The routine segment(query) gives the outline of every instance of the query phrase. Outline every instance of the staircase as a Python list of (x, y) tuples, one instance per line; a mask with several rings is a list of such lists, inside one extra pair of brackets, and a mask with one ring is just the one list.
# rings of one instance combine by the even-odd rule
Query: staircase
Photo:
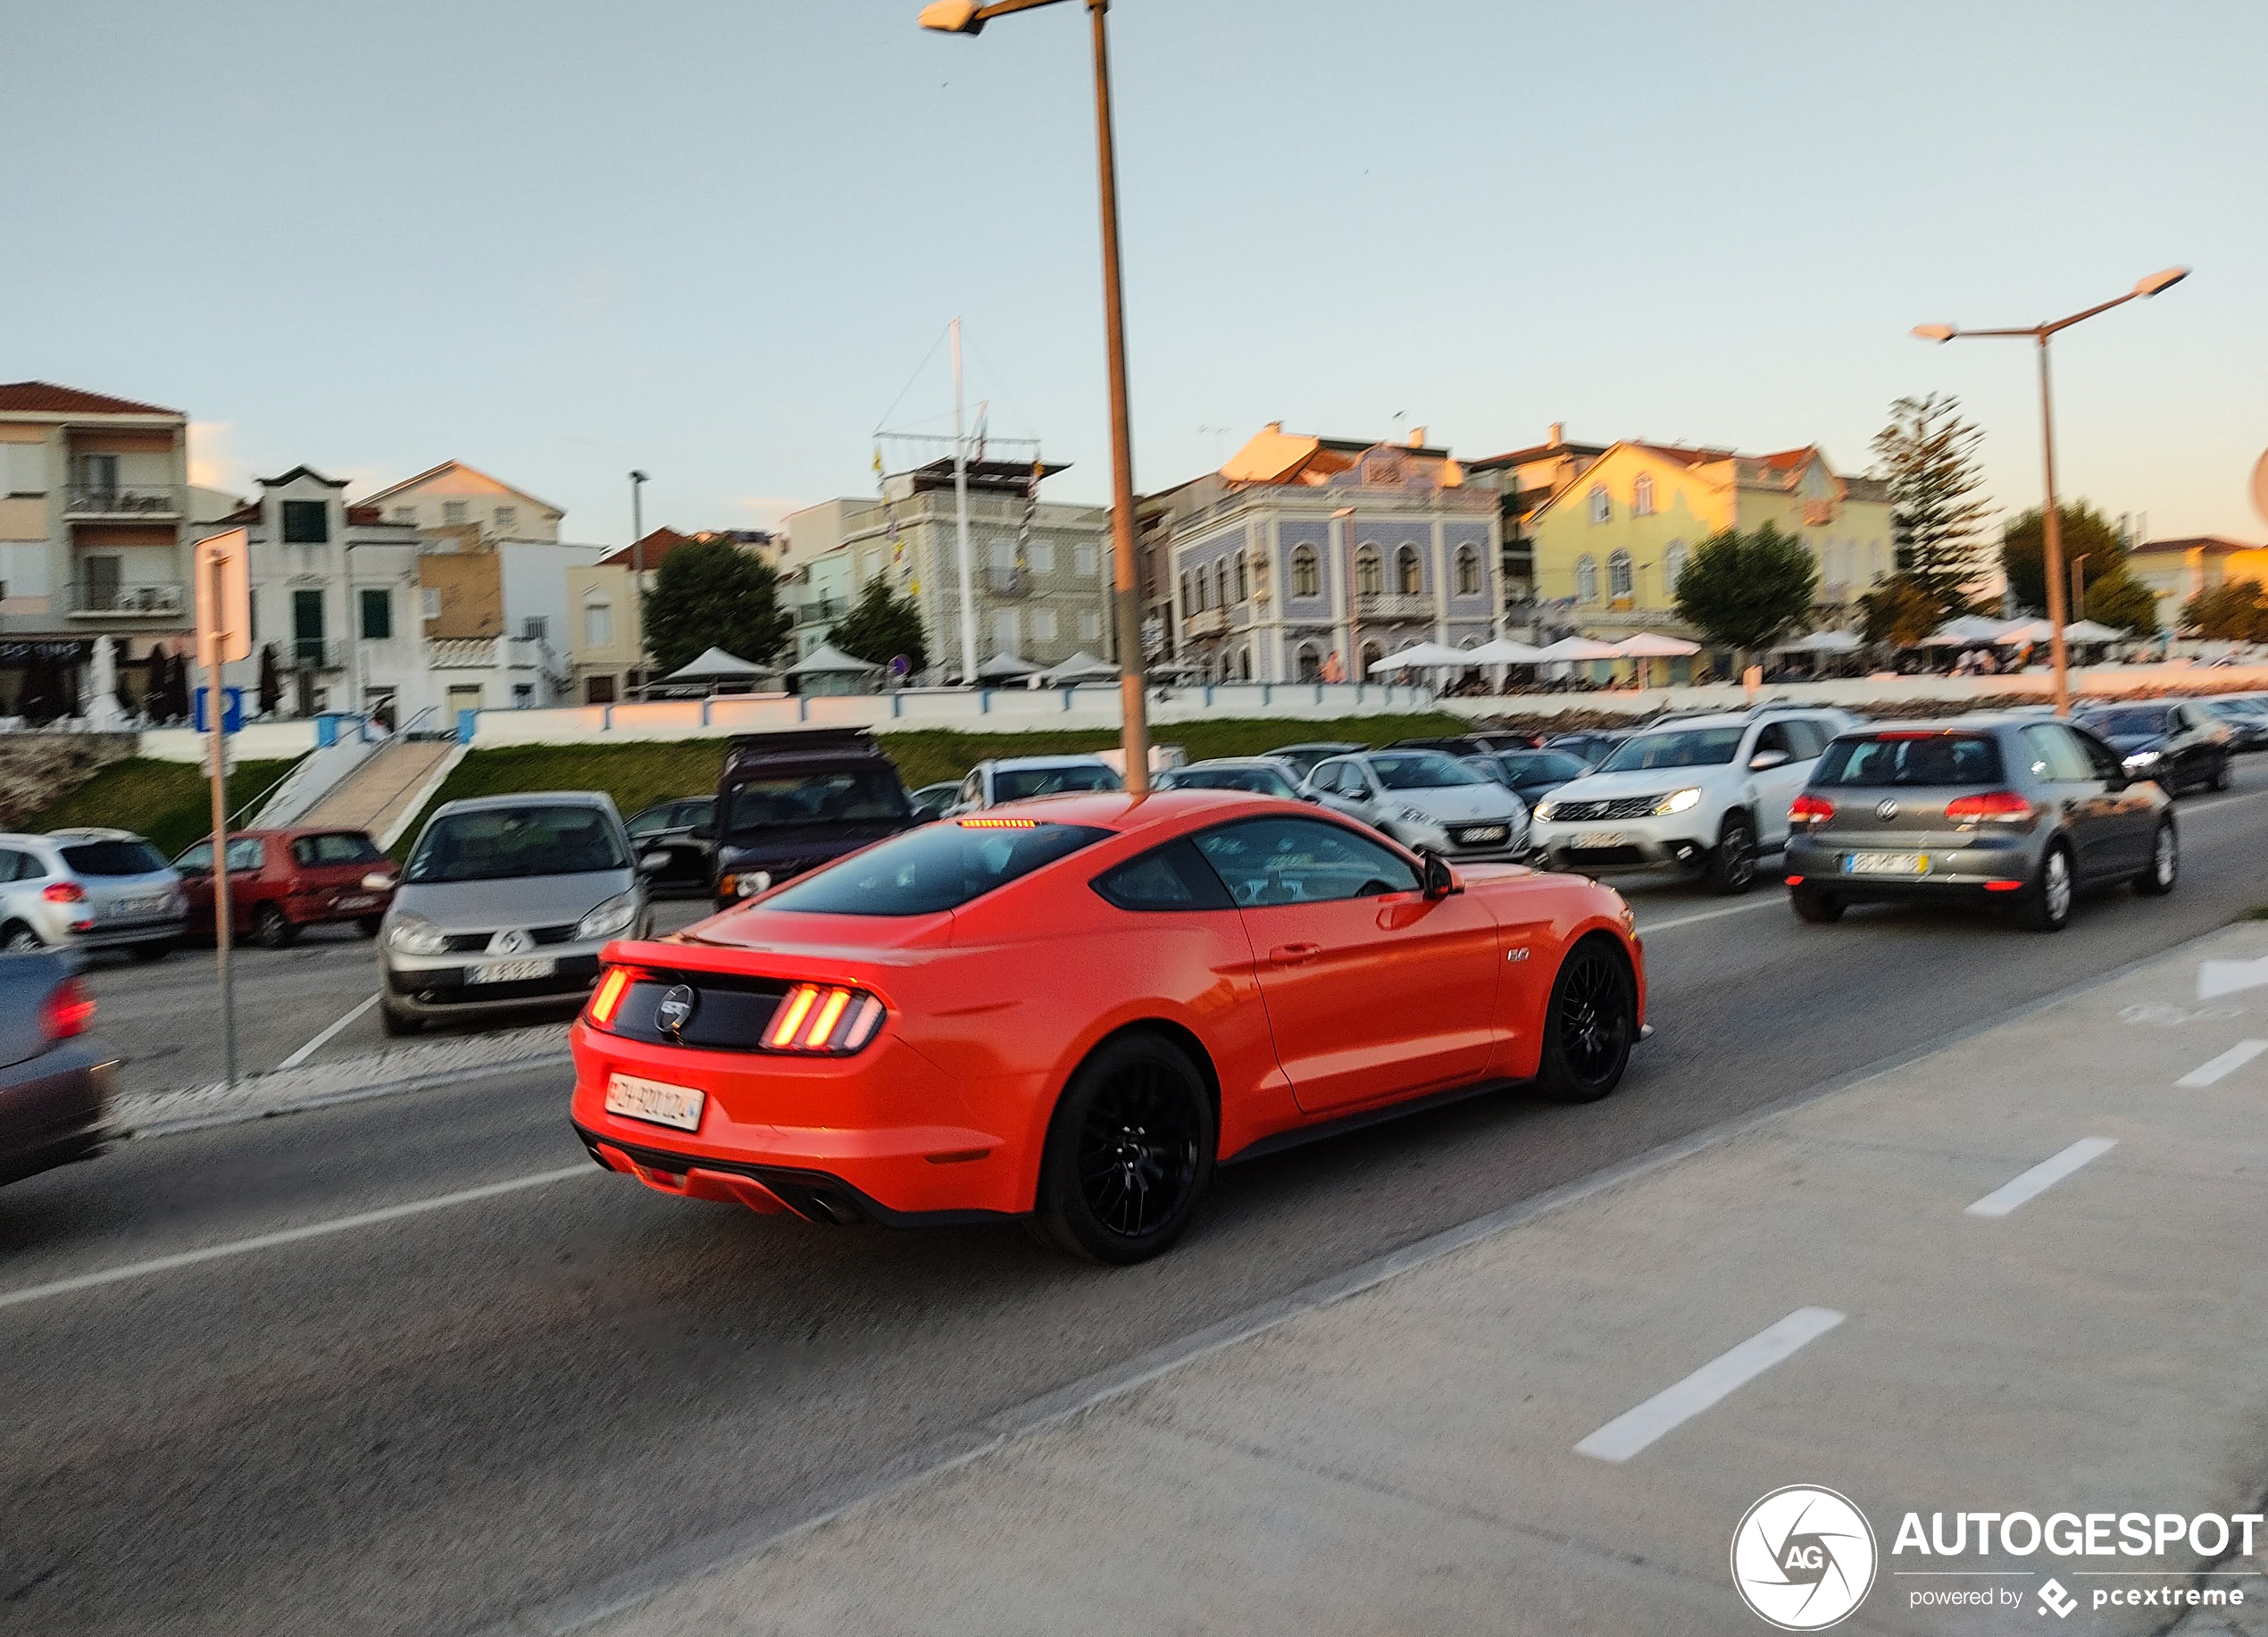
[(298, 820), (300, 826), (363, 829), (382, 848), (389, 847), (421, 808), (463, 752), (454, 741), (397, 738), (373, 753)]

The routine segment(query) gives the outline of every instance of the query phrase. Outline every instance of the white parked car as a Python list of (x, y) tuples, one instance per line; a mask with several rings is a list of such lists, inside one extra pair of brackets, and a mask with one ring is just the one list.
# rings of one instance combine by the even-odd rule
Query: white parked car
[(180, 875), (144, 839), (131, 831), (78, 827), (43, 834), (0, 834), (0, 948), (13, 953), (62, 946), (87, 950), (123, 948), (141, 960), (163, 959), (182, 934), (187, 906)]
[(1585, 873), (1675, 867), (1700, 873), (1717, 891), (1739, 894), (1754, 884), (1759, 856), (1783, 850), (1788, 839), (1788, 811), (1830, 739), (1857, 722), (1839, 710), (1780, 707), (1669, 721), (1638, 731), (1621, 743), (1597, 770), (1555, 790), (1534, 807), (1530, 845), (1552, 867)]
[(1309, 798), (1366, 823), (1416, 853), (1438, 856), (1455, 863), (1516, 860), (1528, 844), (1529, 814), (1519, 798), (1508, 788), (1438, 750), (1388, 749), (1332, 757), (1316, 764), (1302, 788)]
[(945, 816), (955, 816), (1021, 799), (1071, 792), (1119, 790), (1124, 788), (1122, 777), (1102, 759), (1087, 754), (986, 759), (976, 764), (964, 778)]

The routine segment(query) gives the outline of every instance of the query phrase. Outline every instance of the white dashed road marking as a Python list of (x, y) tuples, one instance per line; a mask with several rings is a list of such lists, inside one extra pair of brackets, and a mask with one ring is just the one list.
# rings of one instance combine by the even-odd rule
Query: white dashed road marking
[(1845, 1315), (1824, 1307), (1802, 1307), (1713, 1360), (1681, 1381), (1597, 1429), (1575, 1446), (1575, 1452), (1613, 1463), (1627, 1461), (1655, 1441), (1843, 1322)]
[(1965, 1214), (1989, 1218), (2005, 1217), (2032, 1199), (2116, 1146), (2114, 1140), (2090, 1138), (2078, 1140), (1966, 1207)]
[(2176, 1081), (2176, 1087), (2193, 1089), (2211, 1086), (2268, 1050), (2268, 1040), (2247, 1040), (2216, 1057)]

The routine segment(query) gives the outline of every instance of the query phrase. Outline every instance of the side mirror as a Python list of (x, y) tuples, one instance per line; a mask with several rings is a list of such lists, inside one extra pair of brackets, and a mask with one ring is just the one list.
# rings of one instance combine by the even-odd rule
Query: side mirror
[(1788, 751), (1775, 749), (1758, 752), (1748, 761), (1749, 771), (1760, 772), (1766, 771), (1787, 764), (1792, 758)]
[(364, 890), (374, 892), (392, 891), (397, 884), (396, 879), (393, 874), (379, 872), (365, 874), (362, 881), (361, 885)]
[(1447, 862), (1437, 855), (1428, 854), (1424, 859), (1423, 896), (1430, 900), (1443, 899), (1462, 890)]
[(692, 827), (687, 833), (689, 839), (703, 841), (711, 841), (716, 839), (716, 832), (713, 823), (703, 823)]
[(660, 850), (643, 854), (637, 861), (637, 871), (642, 874), (653, 874), (666, 866), (669, 861), (669, 855)]

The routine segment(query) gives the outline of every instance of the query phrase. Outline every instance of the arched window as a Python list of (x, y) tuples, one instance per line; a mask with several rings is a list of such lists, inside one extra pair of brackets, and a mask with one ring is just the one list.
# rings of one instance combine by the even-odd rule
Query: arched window
[(1303, 642), (1296, 652), (1297, 680), (1305, 684), (1320, 681), (1322, 668), (1320, 654), (1316, 645), (1312, 642)]
[(1292, 595), (1302, 597), (1318, 597), (1320, 591), (1317, 554), (1311, 547), (1302, 546), (1295, 550), (1291, 561)]
[(1653, 480), (1650, 474), (1641, 473), (1635, 480), (1633, 488), (1632, 508), (1634, 515), (1652, 515), (1655, 510)]
[(1414, 545), (1406, 544), (1398, 549), (1397, 556), (1397, 589), (1403, 595), (1417, 595), (1422, 591), (1422, 577), (1420, 555)]
[(1482, 589), (1479, 554), (1470, 545), (1459, 548), (1455, 560), (1455, 586), (1458, 596), (1478, 595)]
[(1582, 604), (1592, 604), (1598, 601), (1598, 572), (1596, 558), (1587, 554), (1579, 558), (1575, 566), (1576, 588), (1576, 600)]
[(1382, 568), (1379, 553), (1374, 547), (1364, 546), (1358, 550), (1355, 563), (1357, 595), (1368, 597), (1380, 595), (1383, 589)]
[(1673, 593), (1685, 570), (1688, 552), (1683, 542), (1672, 540), (1665, 552), (1663, 561), (1663, 582), (1666, 589)]
[(1237, 656), (1237, 673), (1239, 681), (1249, 681), (1253, 673), (1251, 652), (1248, 646), (1239, 647)]
[(1605, 523), (1610, 522), (1612, 517), (1611, 501), (1607, 490), (1604, 485), (1596, 485), (1590, 489), (1588, 497), (1590, 521), (1594, 523)]
[(1180, 599), (1184, 613), (1192, 613), (1196, 611), (1192, 577), (1186, 569), (1180, 575)]
[(1372, 666), (1385, 656), (1381, 645), (1374, 641), (1367, 641), (1363, 644), (1360, 653), (1360, 677), (1356, 680), (1367, 680)]
[(1224, 558), (1216, 562), (1214, 572), (1218, 606), (1225, 609), (1230, 606), (1230, 563)]
[(1249, 600), (1248, 559), (1247, 555), (1240, 552), (1236, 559), (1236, 580), (1237, 600), (1240, 604)]
[(1615, 599), (1632, 596), (1634, 580), (1632, 558), (1627, 550), (1618, 548), (1610, 554), (1608, 560), (1609, 597)]

